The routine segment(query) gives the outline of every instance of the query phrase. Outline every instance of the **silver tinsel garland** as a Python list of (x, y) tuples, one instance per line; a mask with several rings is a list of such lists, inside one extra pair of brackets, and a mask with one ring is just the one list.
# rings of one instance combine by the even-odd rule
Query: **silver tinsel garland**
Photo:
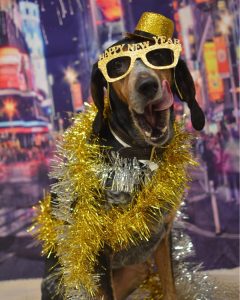
[[(145, 184), (151, 179), (153, 173), (148, 165), (141, 162), (136, 159), (137, 158), (132, 159), (124, 158), (120, 157), (118, 152), (111, 151), (108, 157), (108, 162), (103, 163), (98, 169), (98, 174), (97, 174), (101, 181), (102, 186), (107, 188), (112, 191), (120, 192), (124, 192), (132, 194), (138, 189), (140, 185)], [(111, 180), (110, 186), (108, 186), (108, 181)]]
[(186, 232), (186, 223), (187, 217), (184, 212), (185, 208), (185, 203), (183, 202), (181, 209), (178, 211), (176, 220), (175, 220), (172, 232), (173, 256), (173, 260), (175, 281), (178, 297), (179, 300), (218, 300), (213, 298), (214, 290), (218, 289), (217, 288), (216, 284), (210, 279), (206, 272), (203, 271), (202, 264), (197, 264), (189, 260), (194, 258), (195, 254), (194, 248), (190, 238)]
[[(178, 299), (191, 300), (216, 300), (218, 299), (213, 299), (212, 294), (217, 287), (210, 281), (208, 276), (205, 272), (201, 272), (202, 266), (189, 261), (189, 258), (194, 256), (194, 252), (193, 245), (189, 237), (185, 232), (185, 224), (186, 215), (183, 213), (184, 205), (182, 207), (177, 213), (177, 215), (172, 232), (173, 261), (175, 281), (178, 295)], [(94, 168), (98, 170), (98, 177), (101, 181), (102, 186), (107, 186), (110, 192), (130, 194), (134, 193), (139, 186), (149, 181), (154, 173), (154, 170), (150, 168), (148, 162), (143, 163), (138, 161), (136, 158), (131, 160), (131, 159), (122, 158), (115, 152), (110, 152), (107, 162)], [(57, 183), (51, 187), (53, 191), (65, 190), (64, 195), (59, 195), (62, 199), (65, 198), (65, 211), (61, 210), (61, 217), (59, 210), (53, 209), (53, 212), (57, 213), (57, 217), (65, 221), (71, 221), (66, 216), (70, 214), (72, 202), (71, 203), (68, 199), (67, 191), (71, 183), (71, 179), (68, 181)], [(67, 175), (64, 171), (64, 161), (55, 160), (55, 164), (54, 171), (51, 175), (56, 178), (60, 174), (67, 177)], [(91, 299), (83, 291), (73, 290), (67, 299), (76, 300), (80, 299), (82, 300)], [(136, 298), (136, 294), (138, 299), (148, 299), (144, 291), (144, 297), (139, 289), (133, 293), (134, 300)], [(64, 190), (62, 186), (59, 190), (59, 184), (65, 184)], [(108, 186), (108, 182), (110, 179), (110, 185)], [(50, 283), (51, 278), (47, 279)], [(114, 194), (115, 198), (117, 199), (116, 194)], [(61, 169), (61, 173), (59, 173), (59, 169)], [(132, 299), (130, 295), (129, 299)]]
[[(171, 234), (172, 236), (172, 251), (173, 269), (177, 294), (177, 300), (219, 300), (213, 297), (218, 287), (214, 281), (210, 279), (207, 273), (203, 271), (202, 264), (198, 264), (193, 262), (195, 254), (194, 248), (190, 238), (186, 232), (186, 223), (187, 217), (184, 212), (185, 208), (185, 203), (183, 202), (181, 207), (176, 216)], [(157, 292), (153, 296), (154, 289), (156, 288), (156, 284), (161, 285), (160, 281), (157, 274), (156, 266), (152, 262), (151, 267), (151, 275), (152, 279), (155, 283), (153, 285), (152, 281), (148, 282), (135, 291), (126, 300), (149, 300), (162, 299), (162, 296)], [(225, 300), (231, 300), (227, 296), (227, 292), (225, 292)]]
[[(52, 277), (55, 285), (63, 287), (65, 296), (69, 299), (77, 299), (88, 300), (88, 295), (94, 298), (98, 283), (98, 274), (95, 273), (94, 266), (97, 262), (97, 256), (105, 242), (115, 250), (121, 245), (131, 246), (139, 241), (135, 236), (136, 231), (144, 240), (149, 238), (149, 229), (145, 221), (150, 215), (146, 212), (149, 208), (156, 207), (157, 211), (178, 208), (189, 178), (187, 168), (196, 165), (190, 151), (191, 136), (182, 129), (181, 125), (175, 124), (174, 128), (175, 132), (174, 138), (165, 150), (163, 159), (157, 158), (152, 162), (123, 159), (113, 152), (109, 157), (105, 157), (103, 152), (106, 148), (99, 145), (98, 141), (89, 142), (92, 130), (92, 123), (96, 113), (90, 109), (89, 112), (80, 116), (73, 127), (66, 132), (63, 137), (63, 142), (58, 144), (54, 164), (51, 175), (56, 181), (52, 186), (53, 199), (49, 195), (42, 200), (36, 222), (38, 239), (44, 241), (43, 248), (45, 254), (56, 252), (61, 266), (56, 275), (60, 275), (59, 279)], [(174, 264), (178, 294), (183, 290), (184, 292), (182, 299), (212, 299), (211, 291), (214, 287), (207, 277), (197, 272), (199, 268), (189, 264), (186, 258), (192, 253), (192, 246), (190, 241), (183, 233), (182, 223), (177, 220), (173, 235)], [(159, 292), (157, 297), (149, 298), (156, 300), (161, 299), (161, 285), (156, 275), (155, 290)], [(136, 205), (132, 205), (130, 209), (122, 209), (122, 204), (128, 204), (131, 199), (136, 200)], [(143, 299), (140, 286), (138, 300)], [(111, 191), (111, 201), (105, 196)], [(50, 294), (54, 296), (58, 288)], [(49, 283), (50, 289), (54, 284)], [(185, 283), (184, 289), (180, 288)], [(117, 205), (121, 205), (119, 210)]]

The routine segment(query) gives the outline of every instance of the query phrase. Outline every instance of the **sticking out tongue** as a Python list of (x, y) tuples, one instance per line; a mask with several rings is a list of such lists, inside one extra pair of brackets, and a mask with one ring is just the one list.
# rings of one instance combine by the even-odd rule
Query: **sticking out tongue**
[(155, 103), (151, 103), (145, 107), (144, 115), (146, 120), (152, 128), (160, 128), (161, 126), (161, 120), (159, 112), (160, 112), (167, 109), (171, 107), (173, 103), (173, 96), (171, 91), (170, 86), (167, 80), (163, 80), (162, 83), (162, 95), (160, 99), (156, 102)]

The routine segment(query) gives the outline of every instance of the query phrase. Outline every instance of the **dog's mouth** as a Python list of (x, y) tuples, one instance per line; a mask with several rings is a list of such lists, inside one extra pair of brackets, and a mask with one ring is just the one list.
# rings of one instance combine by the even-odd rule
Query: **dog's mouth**
[(140, 114), (132, 110), (134, 120), (137, 126), (141, 133), (144, 137), (146, 141), (155, 144), (161, 143), (167, 139), (169, 126), (169, 109), (173, 104), (173, 96), (169, 84), (167, 80), (163, 80), (162, 85), (162, 94), (161, 98), (153, 101), (148, 102), (144, 109), (144, 113)]

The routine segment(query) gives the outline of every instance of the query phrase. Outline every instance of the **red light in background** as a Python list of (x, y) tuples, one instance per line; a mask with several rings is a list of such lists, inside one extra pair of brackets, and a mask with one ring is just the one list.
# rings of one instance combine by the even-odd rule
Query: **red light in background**
[(16, 89), (21, 91), (32, 90), (34, 89), (34, 84), (33, 77), (31, 69), (30, 59), (26, 53), (21, 53), (18, 48), (10, 47), (2, 47), (0, 50), (0, 89)]
[(123, 14), (121, 5), (119, 0), (98, 0), (96, 1), (98, 6), (102, 12), (106, 20), (111, 22), (119, 20), (122, 16)]

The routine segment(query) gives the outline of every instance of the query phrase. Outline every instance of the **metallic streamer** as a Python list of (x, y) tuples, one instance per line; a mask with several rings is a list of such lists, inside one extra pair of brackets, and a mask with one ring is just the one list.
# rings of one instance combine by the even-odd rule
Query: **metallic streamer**
[(193, 300), (209, 300), (213, 299), (213, 295), (214, 291), (218, 288), (214, 282), (210, 279), (206, 272), (202, 271), (202, 264), (197, 264), (189, 260), (189, 258), (193, 258), (195, 254), (194, 248), (190, 238), (186, 232), (186, 228), (184, 220), (188, 217), (186, 215), (184, 212), (184, 202), (182, 205), (182, 210), (179, 211), (176, 221), (174, 224), (173, 232), (172, 236), (173, 240), (173, 252), (174, 270), (176, 281), (175, 279), (176, 287), (178, 292), (178, 296), (180, 299)]
[(56, 229), (60, 226), (62, 225), (62, 221), (58, 220), (54, 218), (53, 217), (51, 213), (51, 199), (50, 195), (46, 195), (46, 196), (39, 204), (39, 206), (34, 208), (36, 211), (36, 216), (33, 221), (35, 221), (34, 222), (33, 226), (28, 230), (33, 232), (31, 233), (38, 238), (38, 240), (44, 241), (42, 249), (42, 253), (46, 255), (50, 255), (51, 253), (56, 251), (56, 246), (57, 234)]
[[(136, 160), (125, 160), (112, 153), (106, 165), (105, 147), (100, 146), (97, 139), (90, 141), (92, 125), (97, 109), (93, 106), (76, 117), (74, 125), (63, 134), (62, 140), (57, 147), (57, 152), (53, 164), (51, 176), (57, 180), (52, 187), (52, 192), (57, 196), (52, 201), (52, 207), (49, 206), (50, 200), (44, 200), (40, 205), (41, 209), (36, 223), (38, 239), (43, 242), (44, 254), (48, 251), (55, 251), (61, 266), (61, 275), (66, 296), (75, 299), (76, 291), (80, 291), (91, 297), (96, 293), (99, 279), (99, 275), (95, 273), (94, 269), (99, 251), (107, 244), (115, 251), (138, 243), (141, 239), (148, 240), (151, 234), (148, 225), (149, 219), (161, 217), (161, 212), (165, 210), (176, 210), (179, 206), (186, 187), (189, 180), (187, 168), (196, 165), (190, 153), (191, 143), (191, 135), (185, 132), (179, 124), (174, 124), (175, 132), (174, 138), (166, 148), (162, 158), (153, 156), (153, 163), (159, 167), (153, 172), (145, 166), (144, 175), (147, 179), (140, 191), (134, 187), (141, 182), (142, 165)], [(124, 190), (132, 193), (132, 200), (125, 210), (115, 205), (107, 209), (105, 205), (106, 180), (109, 175), (113, 176), (113, 182), (110, 188), (119, 191)], [(48, 225), (50, 230), (45, 237)]]
[[(172, 231), (173, 268), (177, 293), (177, 299), (182, 300), (213, 300), (213, 295), (218, 288), (214, 281), (210, 279), (206, 272), (202, 272), (202, 265), (194, 263), (193, 261), (189, 262), (189, 258), (193, 258), (195, 254), (193, 245), (190, 238), (186, 233), (186, 229), (184, 225), (184, 219), (186, 219), (186, 215), (183, 211), (184, 208), (182, 204), (182, 209), (177, 212), (177, 216)], [(164, 296), (162, 294), (161, 283), (156, 272), (156, 268), (153, 262), (150, 263), (150, 273), (149, 277), (132, 295), (128, 297), (128, 300), (146, 300), (150, 299), (159, 300)], [(226, 299), (229, 299), (225, 291)]]
[(97, 175), (100, 179), (103, 188), (107, 186), (107, 182), (110, 178), (111, 182), (111, 186), (109, 188), (111, 191), (124, 192), (132, 194), (132, 193), (136, 192), (139, 187), (143, 182), (146, 183), (151, 179), (152, 172), (149, 166), (145, 166), (136, 159), (137, 158), (131, 159), (123, 158), (119, 156), (119, 153), (111, 151), (108, 157), (108, 163), (102, 163), (97, 169)]

